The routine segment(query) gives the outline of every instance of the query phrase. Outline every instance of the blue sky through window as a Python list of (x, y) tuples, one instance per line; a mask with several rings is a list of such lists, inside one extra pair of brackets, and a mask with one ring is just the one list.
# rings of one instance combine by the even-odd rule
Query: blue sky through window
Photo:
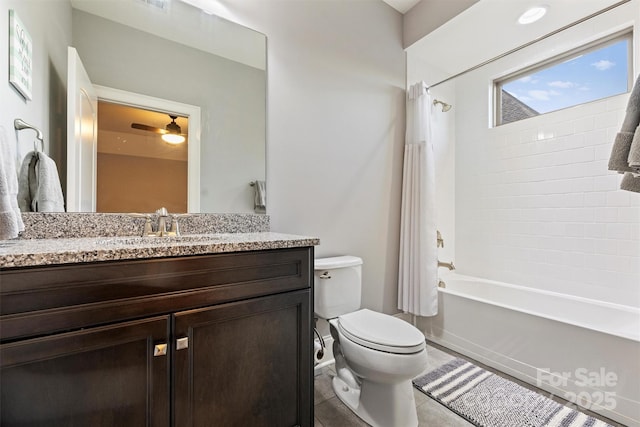
[(607, 46), (586, 53), (560, 63), (555, 64), (547, 68), (538, 70), (503, 85), (502, 88), (524, 103), (540, 113), (544, 113), (623, 93), (628, 92), (628, 59), (629, 39), (623, 39)]

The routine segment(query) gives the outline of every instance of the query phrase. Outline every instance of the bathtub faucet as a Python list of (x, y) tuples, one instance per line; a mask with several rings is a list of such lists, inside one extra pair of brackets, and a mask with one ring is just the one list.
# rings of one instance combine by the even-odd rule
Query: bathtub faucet
[(455, 267), (453, 261), (448, 263), (446, 262), (442, 262), (438, 260), (438, 267), (445, 267), (449, 269), (450, 270), (455, 270)]

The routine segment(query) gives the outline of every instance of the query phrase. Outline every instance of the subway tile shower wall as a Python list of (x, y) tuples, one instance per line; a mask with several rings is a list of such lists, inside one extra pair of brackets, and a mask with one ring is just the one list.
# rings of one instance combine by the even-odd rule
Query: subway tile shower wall
[[(460, 272), (546, 290), (640, 307), (640, 194), (619, 190), (621, 175), (606, 169), (614, 138), (622, 123), (628, 98), (625, 94), (498, 127), (481, 129), (472, 126), (456, 128), (456, 261)], [(458, 111), (457, 121), (464, 120), (472, 109)]]

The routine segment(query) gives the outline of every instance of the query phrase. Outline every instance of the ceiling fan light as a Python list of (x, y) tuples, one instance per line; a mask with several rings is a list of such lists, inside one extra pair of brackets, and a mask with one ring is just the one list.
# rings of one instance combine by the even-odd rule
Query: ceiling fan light
[(160, 137), (166, 142), (172, 144), (179, 144), (184, 142), (186, 138), (182, 135), (171, 133), (166, 133), (168, 134), (164, 134)]

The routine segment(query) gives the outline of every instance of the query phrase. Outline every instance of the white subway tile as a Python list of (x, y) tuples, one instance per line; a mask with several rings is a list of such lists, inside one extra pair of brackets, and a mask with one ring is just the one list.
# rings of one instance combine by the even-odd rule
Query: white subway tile
[(595, 116), (587, 116), (583, 117), (577, 119), (573, 121), (573, 126), (576, 134), (577, 133), (592, 131), (595, 127)]
[(607, 129), (598, 129), (593, 131), (582, 134), (579, 135), (583, 137), (583, 146), (591, 146), (604, 144), (608, 143), (612, 143), (614, 142), (607, 137)]
[(640, 241), (636, 240), (619, 240), (618, 243), (619, 254), (622, 255), (635, 257), (640, 261)]
[(583, 148), (566, 150), (555, 152), (551, 161), (551, 165), (561, 165), (592, 161), (594, 160), (594, 150), (591, 146), (586, 148)]
[(566, 181), (569, 186), (569, 190), (566, 192), (582, 192), (599, 191), (595, 189), (595, 177), (583, 177), (581, 178), (577, 178)]
[(640, 206), (640, 193), (630, 193), (630, 198), (629, 205), (632, 206)]
[(606, 223), (586, 223), (585, 226), (585, 237), (590, 238), (606, 238)]
[(640, 223), (640, 207), (621, 207), (618, 211), (618, 220), (621, 222)]
[(608, 161), (611, 155), (612, 145), (614, 144), (610, 143), (606, 143), (608, 144), (604, 144), (596, 145), (594, 147), (594, 156), (596, 160), (603, 160), (603, 159)]
[(629, 192), (625, 191), (612, 191), (607, 193), (607, 199), (606, 206), (611, 207), (616, 206), (620, 207), (624, 207), (629, 206)]
[(614, 207), (603, 207), (594, 209), (594, 221), (597, 222), (613, 223), (617, 221), (618, 217), (618, 209)]
[(589, 254), (584, 254), (584, 258), (585, 264), (591, 270), (606, 270), (606, 255), (602, 253), (587, 253)]
[(602, 129), (608, 127), (615, 127), (619, 128), (621, 126), (623, 117), (618, 111), (607, 111), (609, 112), (604, 112), (595, 116), (595, 129)]
[(581, 223), (567, 223), (569, 224), (565, 224), (565, 226), (564, 235), (570, 237), (584, 237), (585, 235), (585, 225)]
[(618, 241), (613, 239), (601, 239), (596, 243), (594, 251), (597, 253), (608, 255), (617, 255), (619, 252)]
[(593, 222), (595, 215), (593, 208), (560, 208), (555, 210), (555, 220), (563, 222)]
[(629, 96), (626, 94), (622, 95), (610, 97), (606, 99), (606, 106), (607, 110), (612, 111), (617, 110), (617, 114), (624, 115), (628, 102)]
[[(583, 202), (584, 202), (584, 206), (589, 207), (602, 207), (606, 206), (606, 199), (607, 193), (603, 191), (596, 192), (590, 192), (584, 193), (584, 197)], [(595, 182), (603, 177), (594, 177)]]
[[(606, 191), (614, 191), (618, 189), (620, 184), (620, 176), (617, 174), (611, 174), (606, 175), (593, 177), (593, 185), (592, 190), (597, 192)], [(605, 206), (606, 202), (601, 205)]]
[(522, 143), (526, 143), (531, 142), (537, 140), (537, 130), (535, 129), (525, 129), (520, 132), (519, 137), (519, 141)]
[(628, 256), (608, 256), (606, 259), (606, 269), (622, 273), (629, 274), (634, 274), (637, 270), (636, 263), (632, 261), (638, 261), (633, 258)]
[(607, 237), (610, 239), (632, 239), (633, 231), (633, 224), (623, 223), (608, 223), (607, 226)]

